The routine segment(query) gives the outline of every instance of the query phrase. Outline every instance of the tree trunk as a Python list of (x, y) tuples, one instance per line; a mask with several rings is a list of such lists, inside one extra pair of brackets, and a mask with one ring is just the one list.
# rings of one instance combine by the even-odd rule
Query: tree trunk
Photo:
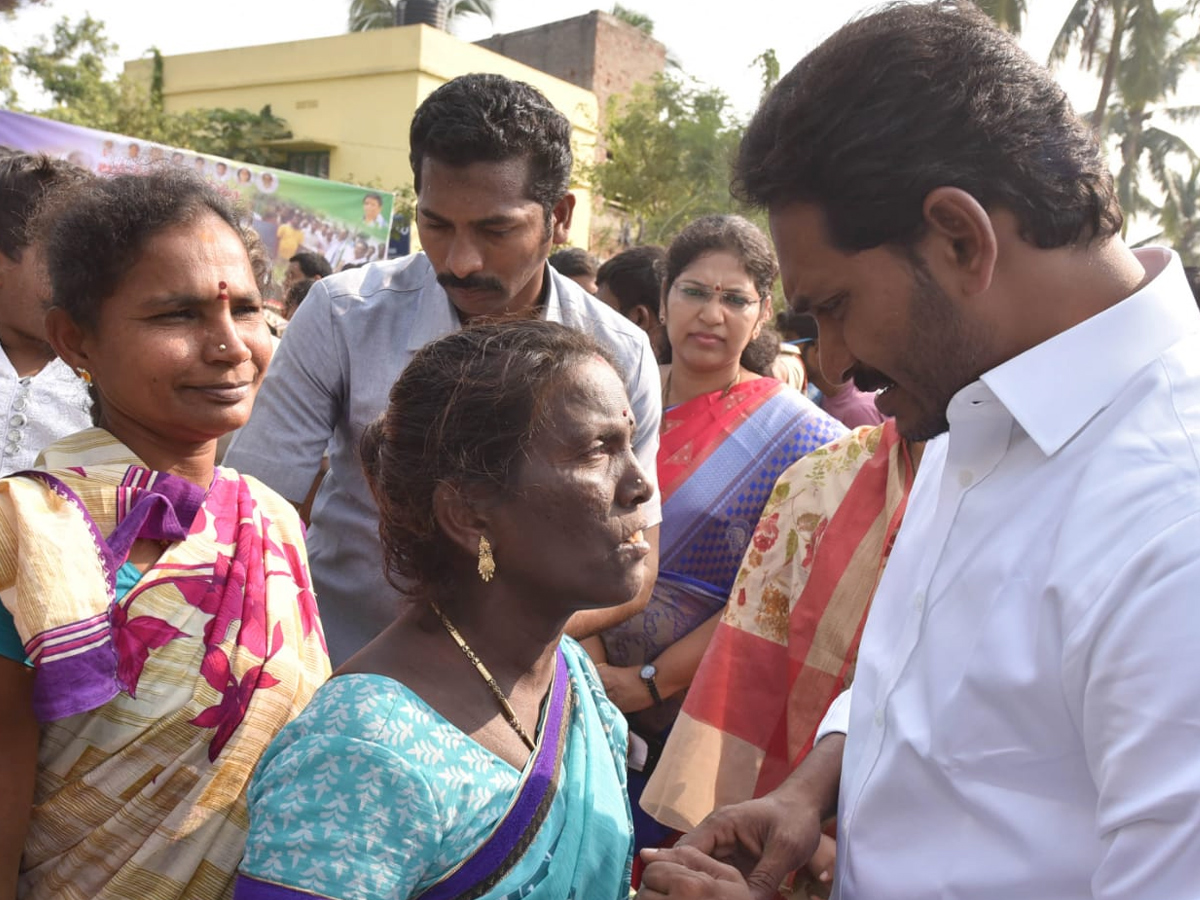
[(1125, 0), (1117, 0), (1113, 5), (1113, 30), (1108, 53), (1106, 58), (1098, 100), (1092, 116), (1092, 125), (1098, 137), (1103, 136), (1103, 125), (1108, 103), (1120, 58), (1127, 10)]
[(1140, 163), (1142, 130), (1145, 117), (1144, 110), (1128, 110), (1129, 121), (1128, 130), (1121, 143), (1122, 164), (1117, 183), (1118, 200), (1124, 214), (1122, 229), (1122, 238), (1126, 234), (1130, 220), (1138, 211), (1135, 194), (1138, 177), (1138, 167)]

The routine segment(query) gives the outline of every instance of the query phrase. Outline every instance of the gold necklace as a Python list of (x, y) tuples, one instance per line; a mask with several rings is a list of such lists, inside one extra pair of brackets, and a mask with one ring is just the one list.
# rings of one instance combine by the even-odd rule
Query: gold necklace
[[(667, 409), (670, 394), (671, 380), (673, 369), (668, 370), (663, 386), (662, 401), (662, 408)], [(723, 399), (740, 383), (741, 377), (741, 368), (739, 367), (738, 371), (731, 383), (721, 392), (721, 399)]]
[(532, 753), (536, 748), (535, 743), (521, 723), (508, 699), (487, 668), (465, 641), (462, 636), (436, 603), (431, 606), (449, 634), (489, 687), (496, 699), (507, 721)]

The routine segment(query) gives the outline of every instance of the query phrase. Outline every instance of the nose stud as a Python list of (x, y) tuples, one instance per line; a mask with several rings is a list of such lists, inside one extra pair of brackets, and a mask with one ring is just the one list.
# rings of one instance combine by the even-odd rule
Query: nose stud
[(222, 352), (226, 351), (227, 349), (227, 345), (223, 343), (222, 343), (218, 345), (218, 350)]

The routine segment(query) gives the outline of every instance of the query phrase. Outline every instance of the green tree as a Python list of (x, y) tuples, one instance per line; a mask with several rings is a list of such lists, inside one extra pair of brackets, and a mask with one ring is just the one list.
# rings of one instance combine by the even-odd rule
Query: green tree
[[(103, 24), (88, 16), (73, 23), (64, 18), (54, 28), (50, 37), (12, 55), (13, 67), (28, 76), (50, 97), (49, 108), (23, 110), (48, 118), (239, 160), (267, 165), (280, 163), (269, 146), (271, 140), (291, 137), (284, 121), (273, 115), (269, 106), (257, 112), (240, 109), (209, 109), (172, 113), (164, 110), (162, 94), (162, 57), (153, 50), (153, 72), (150, 86), (124, 76), (112, 80), (105, 75), (108, 61), (118, 49), (104, 34)], [(11, 105), (18, 106), (14, 91)]]
[(1026, 12), (1026, 0), (977, 0), (977, 6), (985, 13), (997, 22), (1000, 26), (1014, 35), (1020, 35), (1022, 30), (1023, 22)]
[(625, 23), (637, 28), (648, 36), (652, 36), (654, 31), (654, 20), (649, 16), (618, 3), (615, 3), (612, 10), (612, 15)]
[(780, 78), (781, 68), (774, 48), (767, 48), (752, 61), (751, 66), (758, 66), (761, 70), (760, 75), (763, 85), (761, 97), (765, 99), (767, 95), (774, 87)]
[(1177, 171), (1168, 171), (1163, 185), (1165, 198), (1159, 209), (1159, 224), (1162, 230), (1156, 238), (1164, 241), (1175, 249), (1181, 256), (1185, 265), (1200, 265), (1200, 165), (1194, 162), (1187, 176)]
[(1190, 34), (1195, 37), (1195, 24), (1192, 17), (1198, 7), (1196, 0), (1190, 0), (1182, 7), (1160, 11), (1154, 0), (1075, 0), (1050, 50), (1050, 65), (1062, 62), (1073, 48), (1079, 51), (1085, 70), (1099, 75), (1100, 87), (1092, 113), (1092, 126), (1100, 133), (1104, 134), (1105, 120), (1112, 102), (1123, 102), (1123, 90), (1142, 97), (1174, 91), (1174, 85), (1167, 70), (1175, 61), (1167, 61), (1179, 48), (1170, 46), (1178, 37), (1178, 26), (1185, 22), (1190, 22)]
[(693, 86), (678, 75), (658, 75), (652, 83), (638, 86), (621, 106), (611, 100), (604, 135), (609, 159), (586, 170), (587, 179), (599, 194), (640, 223), (642, 242), (665, 243), (690, 219), (709, 213), (733, 211), (734, 203), (729, 191), (731, 161), (743, 129), (732, 115), (727, 97), (720, 90)]
[[(392, 27), (396, 25), (397, 4), (391, 0), (350, 0), (347, 30), (353, 32)], [(481, 16), (494, 23), (495, 9), (494, 0), (451, 0), (447, 6), (447, 26), (455, 20), (471, 16)]]
[(0, 0), (0, 14), (7, 16), (12, 16), (22, 6), (45, 4), (46, 0)]
[[(1112, 96), (1116, 98), (1102, 121), (1101, 133), (1109, 135), (1116, 144), (1121, 158), (1116, 180), (1119, 201), (1127, 215), (1158, 212), (1161, 207), (1143, 194), (1139, 184), (1144, 164), (1160, 189), (1165, 191), (1172, 182), (1171, 162), (1182, 159), (1190, 169), (1197, 163), (1197, 155), (1182, 137), (1153, 122), (1165, 119), (1180, 122), (1195, 118), (1200, 111), (1200, 107), (1170, 105), (1181, 78), (1200, 61), (1200, 41), (1186, 12), (1180, 9), (1158, 11), (1148, 4), (1128, 11), (1128, 37), (1125, 50), (1114, 72)], [(1185, 27), (1189, 36), (1182, 36)]]

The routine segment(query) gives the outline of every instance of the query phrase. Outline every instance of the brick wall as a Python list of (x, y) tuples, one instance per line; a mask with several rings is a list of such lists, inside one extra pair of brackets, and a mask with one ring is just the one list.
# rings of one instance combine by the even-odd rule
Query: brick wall
[(493, 36), (477, 44), (594, 92), (603, 116), (609, 97), (628, 93), (636, 84), (648, 81), (665, 67), (666, 48), (654, 38), (606, 13), (597, 10), (584, 15), (520, 31)]

